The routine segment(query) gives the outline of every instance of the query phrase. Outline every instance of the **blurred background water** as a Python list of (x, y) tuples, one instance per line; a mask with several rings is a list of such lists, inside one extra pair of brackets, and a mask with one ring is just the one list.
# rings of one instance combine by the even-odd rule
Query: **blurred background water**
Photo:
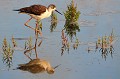
[[(30, 36), (34, 37), (34, 32), (30, 29), (23, 25), (30, 17), (27, 15), (23, 14), (19, 14), (11, 10), (17, 9), (35, 4), (41, 4), (47, 6), (52, 3), (56, 5), (58, 10), (63, 13), (67, 10), (67, 6), (72, 1), (68, 0), (56, 0), (58, 1), (50, 0), (51, 1), (43, 0), (23, 0), (25, 1), (17, 0), (1, 0), (0, 3), (0, 38), (1, 49), (0, 56), (0, 79), (31, 79), (119, 79), (120, 77), (120, 66), (119, 68), (120, 62), (120, 52), (119, 54), (120, 48), (120, 32), (119, 34), (120, 26), (120, 0), (76, 0), (74, 1), (77, 6), (78, 10), (81, 12), (79, 20), (80, 32), (77, 32), (76, 38), (77, 37), (81, 43), (76, 50), (74, 50), (72, 44), (75, 40), (72, 42), (69, 50), (69, 54), (66, 50), (62, 56), (61, 55), (61, 49), (62, 45), (61, 36), (61, 31), (64, 27), (65, 23), (65, 19), (63, 15), (62, 16), (56, 13), (58, 18), (58, 23), (56, 29), (51, 34), (50, 29), (50, 18), (43, 19), (42, 21), (43, 29), (42, 31), (45, 38), (42, 43), (40, 47), (36, 48), (39, 55), (39, 57), (49, 61), (50, 62), (52, 66), (57, 66), (55, 65), (61, 64), (56, 70), (55, 68), (55, 72), (52, 76), (46, 73), (42, 73), (34, 74), (28, 72), (17, 70), (11, 70), (16, 68), (19, 64), (28, 62), (30, 60), (24, 55), (24, 51), (14, 51), (13, 58), (12, 62), (13, 62), (11, 67), (8, 71), (8, 69), (5, 63), (3, 63), (2, 58), (2, 47), (3, 39), (6, 37), (9, 42), (11, 41), (11, 37), (13, 36), (16, 38), (29, 38)], [(111, 54), (108, 54), (106, 58), (102, 58), (102, 54), (98, 49), (95, 53), (95, 47), (93, 45), (92, 50), (93, 49), (89, 54), (87, 48), (92, 45), (91, 43), (95, 43), (96, 42), (98, 37), (103, 37), (101, 36), (109, 35), (112, 31), (113, 28), (116, 40), (116, 41), (113, 46), (114, 50), (112, 54), (113, 57), (111, 57)], [(22, 40), (17, 40), (18, 45), (22, 47), (25, 43), (24, 42), (26, 41)], [(30, 25), (34, 27), (35, 25), (35, 20), (30, 21)], [(35, 57), (33, 53), (33, 58)]]

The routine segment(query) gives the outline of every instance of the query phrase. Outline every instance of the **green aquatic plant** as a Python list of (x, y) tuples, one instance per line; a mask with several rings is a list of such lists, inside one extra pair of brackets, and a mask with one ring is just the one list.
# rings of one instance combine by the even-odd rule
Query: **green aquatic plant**
[(80, 30), (79, 26), (78, 28), (78, 23), (74, 24), (70, 24), (66, 23), (65, 26), (65, 31), (70, 38), (72, 42), (73, 36), (76, 36), (76, 32), (79, 32)]
[(96, 41), (96, 46), (103, 48), (108, 48), (112, 45), (114, 40), (115, 40), (114, 37), (114, 35), (112, 34), (109, 36), (105, 36), (107, 35), (100, 37), (102, 38), (98, 37), (97, 43)]
[(52, 23), (53, 22), (57, 22), (57, 15), (53, 12), (52, 11), (51, 18)]
[(104, 57), (105, 61), (107, 56), (110, 52), (111, 56), (112, 57), (113, 57), (112, 54), (114, 51), (113, 45), (115, 41), (115, 37), (113, 31), (113, 29), (111, 33), (111, 34), (107, 36), (107, 35), (100, 37), (102, 38), (98, 37), (98, 39), (96, 43), (96, 51), (99, 47), (101, 49), (98, 51), (102, 52), (102, 57), (103, 59)]
[(64, 27), (66, 28), (64, 28), (67, 34), (68, 36), (69, 34), (71, 41), (74, 35), (75, 37), (76, 35), (77, 30), (79, 33), (80, 29), (79, 27), (78, 20), (80, 15), (80, 11), (77, 11), (77, 5), (76, 7), (73, 0), (72, 0), (70, 4), (70, 5), (67, 6), (67, 9), (65, 13), (64, 11), (64, 15), (66, 20)]
[(51, 23), (50, 30), (52, 33), (55, 28), (56, 28), (58, 20), (57, 22), (57, 15), (53, 12), (52, 11), (51, 18)]
[[(38, 27), (39, 28), (34, 28), (40, 31), (41, 33), (42, 29), (42, 22), (41, 21), (37, 21)], [(36, 26), (37, 26), (37, 25), (36, 24)]]
[(6, 38), (4, 38), (2, 47), (3, 53), (2, 52), (3, 58), (2, 60), (4, 61), (2, 62), (6, 64), (8, 68), (10, 68), (12, 64), (13, 55), (14, 51), (11, 47), (10, 44), (9, 45)]
[(38, 27), (39, 31), (41, 29), (42, 31), (42, 23), (43, 22), (39, 21), (39, 29)]
[(77, 5), (76, 7), (73, 0), (72, 0), (70, 4), (70, 5), (67, 6), (68, 11), (67, 9), (66, 12), (64, 14), (66, 21), (71, 22), (77, 22), (79, 18), (80, 14), (80, 11), (77, 11)]

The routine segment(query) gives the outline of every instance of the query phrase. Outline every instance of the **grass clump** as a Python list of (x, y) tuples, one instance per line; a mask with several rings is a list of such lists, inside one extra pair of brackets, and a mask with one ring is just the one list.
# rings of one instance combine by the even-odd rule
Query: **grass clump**
[(70, 5), (67, 6), (67, 9), (65, 13), (64, 11), (64, 15), (66, 20), (64, 27), (66, 28), (64, 28), (66, 33), (67, 33), (68, 36), (69, 34), (71, 41), (74, 35), (75, 37), (76, 35), (77, 30), (79, 33), (80, 29), (79, 27), (78, 20), (80, 15), (80, 11), (77, 11), (77, 5), (76, 7), (73, 0), (72, 0), (70, 4)]
[(3, 58), (2, 60), (4, 61), (2, 62), (6, 64), (8, 68), (10, 68), (12, 64), (13, 55), (14, 51), (11, 47), (10, 44), (9, 45), (6, 38), (4, 38), (2, 47), (3, 53), (2, 52)]

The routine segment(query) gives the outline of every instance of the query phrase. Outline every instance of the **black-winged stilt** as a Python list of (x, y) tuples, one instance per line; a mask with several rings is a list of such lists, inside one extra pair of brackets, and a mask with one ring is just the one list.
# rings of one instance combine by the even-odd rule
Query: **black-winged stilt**
[[(35, 30), (35, 33), (37, 31), (42, 37), (42, 32), (38, 30), (37, 29), (30, 26), (27, 24), (29, 23), (31, 19), (36, 19), (36, 22), (38, 22), (38, 21), (43, 19), (49, 17), (53, 11), (55, 11), (62, 15), (59, 11), (56, 10), (56, 6), (54, 4), (50, 4), (48, 7), (41, 5), (34, 5), (27, 7), (22, 8), (15, 10), (12, 11), (19, 11), (19, 13), (22, 13), (27, 14), (31, 16), (31, 17), (27, 22), (26, 21), (24, 25), (34, 30)], [(36, 27), (38, 27), (38, 23), (36, 23)]]

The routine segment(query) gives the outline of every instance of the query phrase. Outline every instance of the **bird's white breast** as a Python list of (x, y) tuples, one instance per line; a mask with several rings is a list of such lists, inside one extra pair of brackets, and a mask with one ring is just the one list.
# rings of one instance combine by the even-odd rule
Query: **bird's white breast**
[(46, 8), (46, 12), (42, 13), (41, 16), (38, 16), (42, 19), (49, 17), (51, 15), (51, 11), (50, 13)]
[(50, 13), (46, 8), (46, 12), (45, 12), (40, 15), (29, 14), (31, 17), (37, 20), (39, 20), (49, 17), (51, 15), (51, 11)]

